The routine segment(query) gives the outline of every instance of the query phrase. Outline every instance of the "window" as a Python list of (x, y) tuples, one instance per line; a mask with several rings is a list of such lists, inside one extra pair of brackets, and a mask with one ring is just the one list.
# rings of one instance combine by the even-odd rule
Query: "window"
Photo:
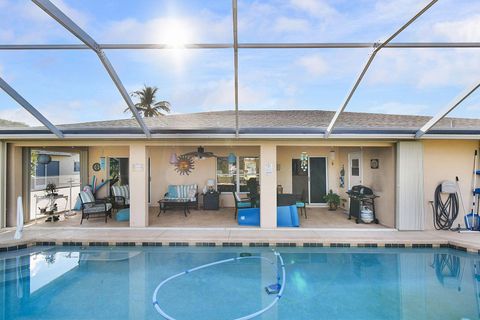
[(359, 159), (352, 159), (351, 162), (351, 175), (354, 176), (360, 176), (359, 161)]
[[(257, 186), (259, 183), (259, 157), (246, 157), (242, 156), (237, 158), (234, 163), (228, 163), (228, 157), (217, 157), (217, 187), (219, 192), (233, 192), (237, 191), (244, 192), (248, 192), (247, 185), (247, 181), (252, 178), (257, 179)], [(240, 166), (236, 166), (238, 162)]]
[(239, 177), (240, 192), (248, 192), (247, 183), (248, 180), (254, 178), (257, 182), (257, 187), (259, 184), (259, 157), (240, 157), (239, 166), (239, 171), (240, 179)]
[(236, 163), (229, 163), (228, 157), (217, 157), (217, 188), (219, 192), (232, 192), (236, 191)]
[(80, 172), (80, 163), (79, 161), (75, 161), (74, 164), (74, 172)]

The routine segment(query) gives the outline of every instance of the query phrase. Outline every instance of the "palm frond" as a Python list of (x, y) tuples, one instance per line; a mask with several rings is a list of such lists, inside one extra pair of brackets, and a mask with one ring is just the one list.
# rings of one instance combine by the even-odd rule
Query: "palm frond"
[[(130, 93), (130, 96), (137, 98), (139, 101), (135, 103), (135, 107), (138, 111), (143, 117), (155, 117), (165, 115), (160, 111), (170, 112), (171, 104), (167, 101), (156, 101), (156, 95), (158, 91), (158, 87), (151, 87), (144, 85), (144, 88)], [(129, 108), (126, 108), (124, 112), (131, 110)]]

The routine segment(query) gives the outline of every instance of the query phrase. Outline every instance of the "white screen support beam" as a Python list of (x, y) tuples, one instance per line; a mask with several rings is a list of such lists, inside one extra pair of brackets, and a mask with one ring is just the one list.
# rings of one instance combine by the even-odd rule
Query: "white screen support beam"
[(0, 76), (0, 87), (11, 97), (25, 109), (54, 134), (59, 138), (65, 138), (62, 132), (46, 118), (35, 108), (25, 99), (16, 91), (4, 80)]
[(233, 36), (234, 66), (234, 93), (235, 115), (235, 134), (237, 138), (239, 135), (239, 104), (238, 81), (238, 37), (237, 6), (237, 0), (232, 0), (232, 9), (233, 31)]
[(467, 89), (463, 92), (431, 119), (420, 129), (416, 132), (415, 137), (417, 139), (421, 138), (424, 134), (428, 132), (431, 128), (446, 116), (452, 111), (473, 93), (480, 87), (480, 81)]
[(337, 110), (330, 122), (324, 134), (324, 138), (328, 138), (332, 132), (335, 125), (338, 119), (341, 114), (346, 108), (363, 78), (368, 70), (375, 57), (377, 53), (396, 37), (418, 18), (436, 3), (439, 0), (433, 0), (424, 7), (413, 17), (409, 21), (403, 25), (383, 42), (376, 46), (371, 54), (368, 59), (356, 80), (352, 88), (341, 106)]
[(107, 57), (99, 45), (82, 29), (72, 20), (52, 3), (48, 0), (32, 0), (32, 1), (55, 20), (69, 31), (96, 53), (126, 103), (148, 139), (151, 137), (150, 131), (139, 113), (117, 74)]
[[(381, 43), (346, 43), (238, 43), (238, 49), (346, 49), (375, 48)], [(391, 42), (382, 47), (385, 49), (391, 48), (395, 49), (402, 48), (414, 49), (433, 48), (480, 48), (480, 42), (417, 42), (413, 43), (409, 42)], [(91, 48), (84, 44), (0, 44), (0, 50), (90, 50)], [(160, 50), (179, 49), (171, 45), (158, 43), (154, 44), (98, 44), (101, 50)], [(182, 45), (182, 49), (229, 49), (233, 48), (233, 44), (225, 43), (200, 43), (196, 44), (186, 44)]]

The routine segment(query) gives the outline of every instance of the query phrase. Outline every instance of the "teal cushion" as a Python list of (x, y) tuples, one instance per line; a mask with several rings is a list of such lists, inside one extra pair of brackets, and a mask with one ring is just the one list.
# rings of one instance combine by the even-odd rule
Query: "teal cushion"
[(250, 208), (251, 206), (251, 202), (238, 202), (237, 206), (239, 207), (237, 208)]
[(128, 208), (124, 208), (126, 209), (119, 210), (116, 215), (116, 221), (129, 221), (130, 215), (130, 209)]
[(305, 203), (303, 202), (296, 202), (296, 206), (297, 208), (301, 208), (305, 207)]
[(167, 190), (169, 198), (174, 198), (178, 197), (177, 188), (177, 186), (173, 185), (169, 185), (168, 188), (168, 192)]

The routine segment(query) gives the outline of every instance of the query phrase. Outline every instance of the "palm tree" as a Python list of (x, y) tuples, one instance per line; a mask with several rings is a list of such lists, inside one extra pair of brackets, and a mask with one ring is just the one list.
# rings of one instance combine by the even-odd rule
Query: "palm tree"
[[(159, 88), (155, 87), (148, 87), (145, 85), (141, 90), (133, 92), (130, 95), (139, 99), (139, 102), (134, 104), (139, 113), (144, 117), (152, 117), (163, 116), (164, 114), (163, 112), (169, 113), (171, 104), (167, 101), (156, 101), (156, 94)], [(127, 112), (131, 111), (128, 107), (123, 112)]]

